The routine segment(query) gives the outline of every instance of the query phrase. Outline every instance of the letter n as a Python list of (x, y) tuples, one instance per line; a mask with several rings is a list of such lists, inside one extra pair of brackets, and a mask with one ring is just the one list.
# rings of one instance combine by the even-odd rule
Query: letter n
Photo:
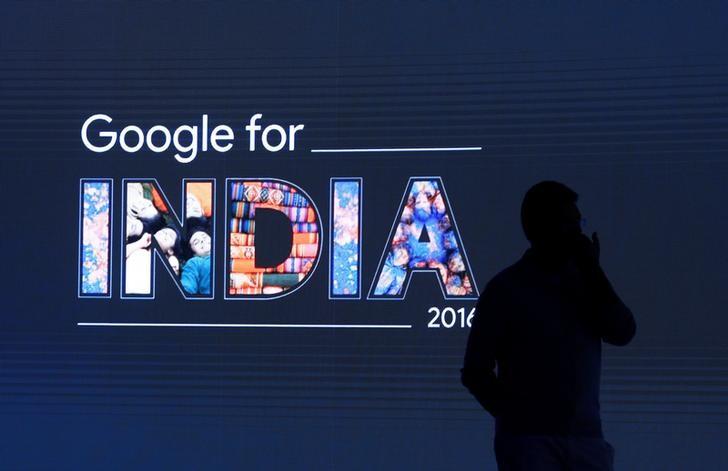
[(121, 234), (124, 245), (122, 249), (121, 299), (155, 299), (156, 259), (161, 262), (173, 283), (186, 300), (210, 300), (214, 298), (215, 224), (215, 179), (182, 179), (182, 219), (178, 217), (171, 202), (156, 179), (122, 179), (122, 206), (124, 210), (121, 227)]

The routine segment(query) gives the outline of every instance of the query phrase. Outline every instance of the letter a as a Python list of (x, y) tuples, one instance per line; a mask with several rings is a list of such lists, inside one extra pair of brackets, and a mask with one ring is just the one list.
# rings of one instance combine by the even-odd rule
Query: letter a
[(404, 299), (412, 274), (416, 272), (433, 272), (445, 299), (474, 299), (478, 297), (477, 288), (442, 181), (441, 177), (412, 177), (409, 181), (371, 287), (367, 299)]

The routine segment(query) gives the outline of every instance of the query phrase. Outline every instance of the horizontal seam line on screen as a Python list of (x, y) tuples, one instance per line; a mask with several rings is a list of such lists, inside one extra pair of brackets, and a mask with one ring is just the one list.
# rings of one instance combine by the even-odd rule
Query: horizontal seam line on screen
[(78, 322), (77, 326), (125, 327), (207, 327), (230, 328), (379, 328), (383, 329), (392, 328), (412, 328), (411, 324), (404, 325), (396, 324), (226, 324), (204, 323), (122, 323), (100, 322)]

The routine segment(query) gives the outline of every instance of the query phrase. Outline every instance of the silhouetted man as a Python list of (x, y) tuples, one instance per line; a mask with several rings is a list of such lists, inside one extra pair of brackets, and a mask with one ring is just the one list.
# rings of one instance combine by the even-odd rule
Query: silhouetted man
[(613, 470), (614, 449), (602, 436), (599, 398), (601, 363), (601, 341), (621, 346), (630, 342), (636, 331), (635, 318), (615, 292), (599, 264), (599, 239), (595, 232), (590, 239), (582, 233), (580, 212), (576, 205), (578, 195), (563, 184), (552, 181), (543, 181), (533, 186), (525, 195), (521, 209), (521, 221), (525, 234), (531, 245), (517, 262), (498, 273), (485, 287), (477, 303), (462, 370), (462, 382), (486, 410), (495, 417), (495, 452), (499, 470)]

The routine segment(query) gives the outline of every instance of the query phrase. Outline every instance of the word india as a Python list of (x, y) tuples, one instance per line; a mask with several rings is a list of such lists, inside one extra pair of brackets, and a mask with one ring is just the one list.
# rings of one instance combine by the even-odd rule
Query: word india
[[(78, 297), (83, 298), (111, 298), (116, 291), (121, 299), (155, 299), (156, 264), (161, 263), (184, 299), (210, 300), (222, 293), (225, 300), (267, 300), (290, 295), (303, 287), (312, 276), (323, 258), (328, 264), (328, 297), (335, 299), (403, 300), (414, 273), (423, 272), (439, 287), (444, 299), (477, 299), (478, 290), (441, 176), (409, 177), (400, 205), (394, 211), (394, 221), (366, 293), (362, 289), (362, 228), (363, 180), (360, 176), (330, 178), (328, 220), (325, 224), (316, 203), (298, 184), (277, 178), (226, 178), (221, 193), (216, 178), (190, 178), (181, 180), (181, 200), (171, 200), (155, 178), (121, 178), (120, 207), (114, 204), (114, 185), (120, 182), (110, 178), (84, 178), (80, 179)], [(278, 239), (277, 249), (271, 257), (270, 239)], [(322, 250), (327, 241), (327, 254)]]

